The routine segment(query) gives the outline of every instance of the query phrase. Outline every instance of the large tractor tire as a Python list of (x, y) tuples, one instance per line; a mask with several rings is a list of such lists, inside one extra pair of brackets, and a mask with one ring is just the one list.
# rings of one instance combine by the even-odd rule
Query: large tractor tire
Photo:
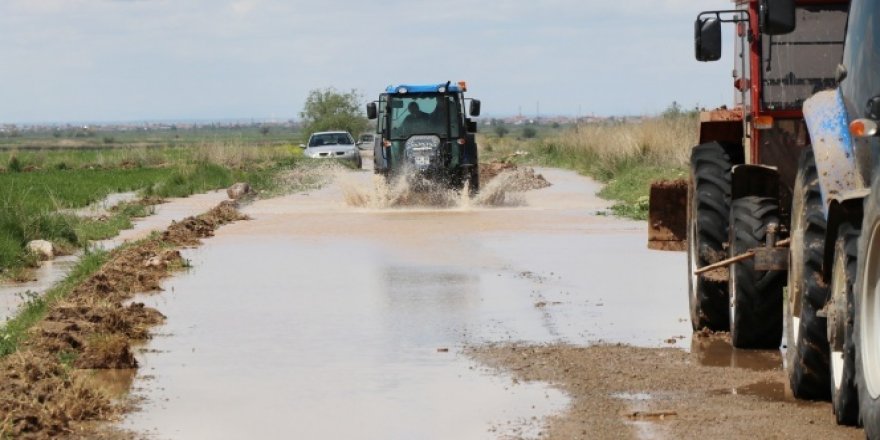
[(697, 269), (722, 260), (727, 256), (724, 247), (728, 233), (728, 220), (730, 212), (731, 178), (732, 160), (721, 144), (714, 142), (694, 147), (691, 154), (691, 167), (690, 171), (687, 236), (688, 248), (689, 301), (692, 326), (695, 332), (705, 328), (715, 331), (725, 331), (729, 329), (727, 281), (726, 274), (714, 274), (694, 275)]
[[(782, 331), (782, 310), (785, 276), (783, 271), (759, 271), (754, 268), (755, 264), (754, 258), (733, 264), (730, 268), (730, 328), (732, 345), (738, 348), (778, 348), (781, 341)], [(738, 256), (752, 249), (765, 246), (769, 227), (780, 224), (778, 201), (772, 198), (748, 196), (735, 200), (731, 205), (730, 236), (730, 256)]]
[(472, 197), (478, 193), (480, 189), (480, 174), (478, 164), (473, 166), (469, 167), (467, 174), (468, 181), (469, 195)]
[(855, 365), (856, 381), (859, 397), (859, 418), (865, 429), (866, 437), (870, 439), (880, 439), (880, 199), (880, 181), (875, 181), (872, 187), (872, 191), (866, 203), (862, 231), (859, 241), (859, 265), (854, 293), (854, 321), (853, 338), (856, 349), (856, 360)]
[(793, 194), (792, 209), (790, 257), (788, 276), (788, 302), (785, 315), (788, 377), (794, 396), (801, 399), (826, 400), (830, 398), (830, 381), (829, 348), (826, 331), (826, 319), (816, 315), (826, 305), (829, 295), (829, 290), (822, 276), (822, 269), (826, 231), (826, 222), (814, 155), (811, 148), (807, 148), (801, 156)]
[(831, 390), (832, 407), (838, 424), (854, 426), (858, 423), (858, 395), (855, 386), (855, 346), (853, 338), (853, 287), (856, 279), (859, 230), (845, 222), (840, 228), (835, 245), (830, 288), (830, 297), (827, 315), (827, 338), (830, 348)]

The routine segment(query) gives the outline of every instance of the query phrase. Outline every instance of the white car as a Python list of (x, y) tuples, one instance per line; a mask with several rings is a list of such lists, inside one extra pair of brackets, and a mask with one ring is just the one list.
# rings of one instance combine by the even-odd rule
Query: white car
[(359, 151), (351, 134), (345, 131), (334, 131), (332, 132), (321, 132), (312, 134), (309, 139), (308, 144), (300, 146), (305, 148), (304, 153), (306, 157), (317, 159), (323, 158), (344, 160), (353, 162), (358, 168), (362, 168), (362, 159)]
[(372, 133), (364, 133), (360, 135), (358, 140), (357, 145), (360, 150), (372, 150), (376, 141), (378, 136)]

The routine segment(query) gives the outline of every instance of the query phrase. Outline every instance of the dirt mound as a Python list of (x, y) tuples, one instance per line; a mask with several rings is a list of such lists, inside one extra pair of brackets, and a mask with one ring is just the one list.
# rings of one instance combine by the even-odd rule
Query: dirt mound
[(247, 218), (238, 211), (234, 201), (225, 201), (207, 213), (196, 217), (191, 217), (179, 222), (175, 222), (164, 232), (162, 237), (163, 241), (179, 246), (189, 246), (198, 245), (201, 239), (213, 236), (214, 230), (220, 226), (238, 220), (246, 220)]
[(93, 425), (85, 425), (80, 422), (107, 420), (122, 410), (121, 403), (114, 401), (84, 381), (77, 381), (71, 371), (77, 369), (134, 369), (138, 366), (130, 347), (131, 341), (149, 339), (149, 328), (165, 320), (161, 313), (140, 303), (125, 305), (135, 294), (161, 290), (160, 284), (173, 270), (186, 266), (178, 250), (181, 246), (198, 245), (201, 239), (212, 236), (217, 227), (233, 221), (244, 219), (233, 202), (225, 202), (205, 214), (173, 224), (160, 236), (115, 250), (100, 270), (71, 291), (67, 297), (54, 305), (40, 322), (31, 328), (27, 338), (15, 353), (0, 359), (0, 438), (51, 438), (74, 435), (89, 437), (82, 429), (94, 429)]
[(480, 179), (481, 185), (485, 187), (492, 180), (501, 175), (510, 175), (512, 174), (516, 176), (514, 190), (521, 191), (538, 190), (552, 185), (540, 174), (536, 174), (533, 168), (529, 167), (520, 167), (512, 163), (498, 162), (480, 164)]
[(654, 250), (675, 251), (682, 251), (686, 249), (687, 211), (687, 200), (688, 184), (686, 180), (681, 179), (669, 181), (661, 181), (652, 183), (650, 191), (649, 230), (649, 248)]
[(491, 176), (493, 172), (499, 171), (499, 174), (495, 175), (488, 180), (481, 180), (481, 189), (476, 198), (475, 203), (482, 206), (518, 206), (526, 203), (522, 194), (528, 191), (542, 189), (552, 185), (540, 174), (536, 174), (533, 168), (511, 166), (507, 164), (487, 164), (487, 176)]
[(484, 183), (488, 183), (489, 181), (505, 171), (514, 170), (518, 167), (514, 163), (497, 162), (493, 162), (491, 163), (483, 163), (479, 164), (480, 180)]

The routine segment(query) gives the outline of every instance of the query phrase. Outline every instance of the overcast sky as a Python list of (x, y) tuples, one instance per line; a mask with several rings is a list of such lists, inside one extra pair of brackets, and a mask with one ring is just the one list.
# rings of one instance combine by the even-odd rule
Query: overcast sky
[(372, 100), (391, 83), (432, 83), (467, 79), (471, 97), (482, 99), (484, 115), (534, 114), (539, 101), (541, 114), (644, 114), (660, 112), (674, 100), (686, 106), (717, 106), (732, 101), (732, 61), (729, 51), (720, 63), (704, 64), (693, 60), (693, 21), (700, 10), (731, 7), (729, 0), (510, 0), (502, 1), (442, 0), (429, 2), (413, 0), (0, 0), (0, 122), (91, 121), (296, 117), (309, 90), (331, 86), (341, 90), (356, 89)]

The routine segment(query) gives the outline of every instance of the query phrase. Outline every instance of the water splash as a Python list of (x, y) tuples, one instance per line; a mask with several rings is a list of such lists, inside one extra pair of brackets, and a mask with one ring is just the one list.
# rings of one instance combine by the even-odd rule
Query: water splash
[(342, 190), (346, 204), (350, 206), (377, 209), (408, 207), (457, 208), (466, 209), (480, 207), (523, 206), (527, 203), (523, 192), (550, 186), (541, 176), (536, 176), (531, 168), (519, 168), (506, 171), (488, 181), (476, 196), (470, 197), (468, 184), (460, 191), (423, 180), (400, 177), (390, 182), (380, 175), (373, 175), (372, 187), (366, 187), (349, 174), (338, 175), (336, 181)]

